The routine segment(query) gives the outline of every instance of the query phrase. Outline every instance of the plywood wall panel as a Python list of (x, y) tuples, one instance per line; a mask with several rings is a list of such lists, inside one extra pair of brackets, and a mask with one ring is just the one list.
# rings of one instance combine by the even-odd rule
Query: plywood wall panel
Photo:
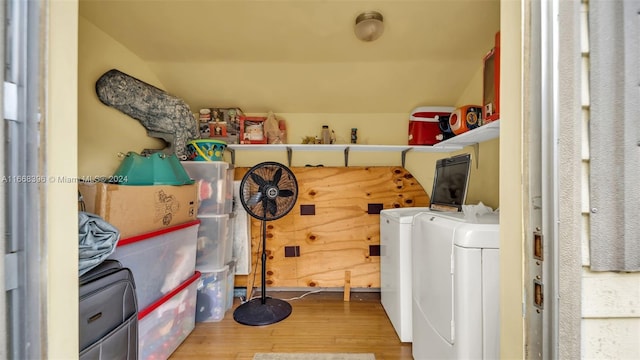
[[(375, 253), (380, 240), (379, 229), (379, 210), (399, 207), (428, 206), (429, 198), (424, 189), (408, 171), (400, 166), (385, 167), (291, 167), (298, 183), (298, 197), (294, 208), (283, 218), (267, 223), (267, 258), (266, 285), (276, 287), (344, 287), (345, 271), (351, 271), (351, 288), (380, 288), (380, 259)], [(262, 236), (260, 221), (253, 219), (251, 228), (253, 261), (260, 258), (262, 249), (259, 245)], [(297, 247), (299, 254), (295, 257), (285, 257), (285, 247)], [(314, 215), (302, 215), (300, 205), (314, 206)], [(235, 283), (252, 285), (253, 273)], [(249, 168), (236, 168), (236, 179), (241, 179)], [(260, 263), (253, 267), (256, 272), (256, 286), (260, 285)]]
[(320, 245), (310, 245), (301, 250), (301, 255), (297, 267), (299, 278), (298, 286), (325, 287), (343, 287), (345, 278), (345, 271), (351, 271), (351, 287), (357, 288), (380, 287), (379, 257), (370, 257), (368, 247), (364, 248), (362, 241), (343, 241), (337, 239), (331, 243)]
[[(297, 258), (293, 257), (285, 257), (285, 247), (293, 245), (295, 230), (295, 216), (286, 216), (278, 220), (267, 222), (267, 263), (266, 282), (268, 286), (292, 286), (282, 284), (294, 284), (298, 277), (296, 269)], [(251, 250), (255, 257), (260, 258), (262, 248), (256, 248)], [(255, 235), (252, 233), (253, 240), (259, 243), (261, 238), (261, 233)], [(256, 224), (261, 222), (253, 220)]]

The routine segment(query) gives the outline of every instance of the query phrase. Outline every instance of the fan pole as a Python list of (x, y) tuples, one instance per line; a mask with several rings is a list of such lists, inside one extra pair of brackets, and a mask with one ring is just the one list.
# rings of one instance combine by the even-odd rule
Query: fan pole
[[(276, 323), (288, 317), (292, 311), (292, 307), (287, 301), (266, 296), (266, 271), (267, 253), (266, 249), (267, 231), (267, 220), (276, 220), (289, 212), (295, 203), (297, 194), (297, 182), (292, 172), (283, 165), (275, 162), (264, 162), (254, 166), (244, 175), (240, 185), (241, 194), (243, 194), (240, 199), (243, 206), (251, 216), (262, 221), (261, 290), (260, 298), (253, 298), (239, 305), (234, 311), (233, 316), (235, 321), (241, 324), (258, 326)], [(277, 198), (289, 198), (284, 203), (288, 206), (278, 208)], [(259, 205), (262, 205), (262, 214), (258, 213)], [(287, 172), (283, 178), (283, 172)]]
[[(261, 268), (261, 303), (264, 305), (266, 302), (266, 262), (267, 258), (266, 251), (266, 220), (262, 220), (262, 229), (263, 239), (262, 243)], [(266, 197), (264, 202), (264, 207), (266, 210)]]
[(266, 298), (266, 262), (267, 258), (266, 251), (266, 238), (267, 198), (265, 195), (263, 202), (264, 215), (262, 221), (262, 253), (261, 258), (262, 262), (261, 267), (261, 299), (252, 299), (238, 306), (234, 312), (234, 320), (240, 324), (256, 326), (269, 325), (280, 321), (288, 317), (292, 313), (292, 308), (290, 304), (284, 300), (271, 298)]

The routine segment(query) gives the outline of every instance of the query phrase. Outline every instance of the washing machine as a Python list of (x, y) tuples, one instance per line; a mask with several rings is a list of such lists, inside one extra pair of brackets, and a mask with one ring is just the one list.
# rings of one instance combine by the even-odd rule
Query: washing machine
[(462, 213), (448, 213), (430, 212), (417, 214), (413, 218), (412, 241), (412, 254), (413, 284), (412, 301), (413, 356), (415, 360), (432, 359), (499, 359), (499, 223), (497, 214), (493, 213), (473, 218)]
[(411, 289), (412, 270), (411, 263), (411, 245), (412, 223), (415, 215), (431, 209), (423, 207), (414, 207), (410, 208), (403, 208), (385, 209), (380, 212), (380, 248), (381, 302), (401, 342), (412, 342)]

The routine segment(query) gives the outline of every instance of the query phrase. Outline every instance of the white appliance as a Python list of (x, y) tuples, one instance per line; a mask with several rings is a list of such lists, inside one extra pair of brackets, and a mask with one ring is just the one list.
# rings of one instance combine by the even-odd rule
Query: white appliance
[(465, 213), (442, 213), (432, 212), (414, 215), (412, 245), (413, 290), (412, 313), (413, 343), (412, 348), (414, 360), (433, 359), (499, 359), (499, 223), (497, 214), (489, 214), (472, 221), (465, 218)]
[(381, 284), (381, 302), (401, 342), (412, 342), (411, 289), (412, 270), (411, 261), (411, 245), (412, 223), (415, 214), (431, 210), (424, 207), (385, 209), (380, 212), (380, 262)]

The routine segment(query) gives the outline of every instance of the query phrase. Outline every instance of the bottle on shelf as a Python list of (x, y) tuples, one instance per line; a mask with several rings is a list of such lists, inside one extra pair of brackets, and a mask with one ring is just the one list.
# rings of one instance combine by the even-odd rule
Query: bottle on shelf
[(357, 142), (357, 128), (352, 128), (351, 131), (351, 142), (352, 144), (356, 144)]
[(321, 139), (321, 143), (324, 144), (330, 144), (331, 142), (331, 134), (328, 125), (324, 125), (322, 126)]

